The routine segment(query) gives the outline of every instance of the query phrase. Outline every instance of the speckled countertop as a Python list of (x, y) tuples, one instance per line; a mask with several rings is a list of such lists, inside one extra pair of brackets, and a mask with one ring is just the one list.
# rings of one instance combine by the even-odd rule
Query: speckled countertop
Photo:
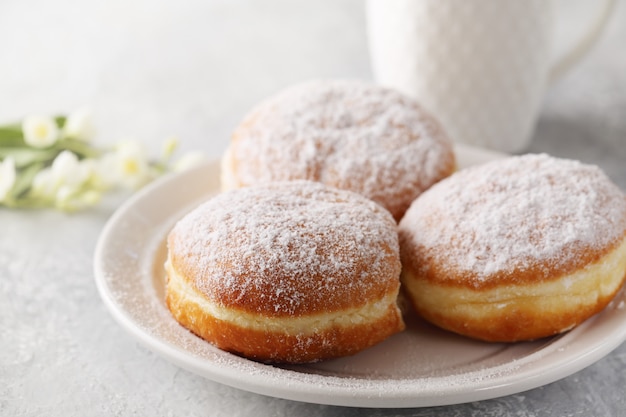
[[(6, 0), (0, 3), (0, 121), (11, 121), (29, 113), (64, 112), (88, 104), (94, 111), (103, 143), (131, 136), (158, 150), (161, 140), (174, 134), (182, 140), (183, 150), (200, 149), (217, 158), (225, 149), (230, 131), (247, 110), (265, 96), (289, 84), (314, 77), (343, 77), (370, 78), (362, 0), (311, 2), (283, 0), (239, 1), (220, 0), (179, 2), (138, 0), (98, 2), (60, 0), (55, 2)], [(271, 416), (294, 415), (322, 416), (623, 416), (626, 409), (626, 348), (624, 344), (593, 365), (560, 381), (516, 395), (473, 403), (424, 409), (357, 409), (301, 403), (253, 394), (215, 383), (173, 365), (137, 343), (113, 319), (101, 301), (93, 279), (93, 255), (98, 235), (116, 207), (111, 201), (92, 211), (70, 215), (48, 211), (22, 212), (0, 210), (0, 416), (202, 416)], [(619, 2), (602, 40), (580, 64), (548, 90), (530, 151), (549, 153), (600, 165), (616, 183), (626, 190), (626, 4)]]

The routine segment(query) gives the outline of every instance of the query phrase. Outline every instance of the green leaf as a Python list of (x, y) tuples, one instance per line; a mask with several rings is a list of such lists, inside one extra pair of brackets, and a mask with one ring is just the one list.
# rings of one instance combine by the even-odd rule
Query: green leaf
[(1, 148), (0, 146), (0, 159), (3, 160), (9, 156), (13, 158), (16, 166), (19, 169), (34, 163), (51, 163), (57, 155), (59, 151), (55, 149), (36, 149), (24, 147), (11, 147)]
[(8, 126), (0, 126), (0, 146), (21, 146), (25, 145), (22, 132), (21, 127), (16, 125), (12, 125)]

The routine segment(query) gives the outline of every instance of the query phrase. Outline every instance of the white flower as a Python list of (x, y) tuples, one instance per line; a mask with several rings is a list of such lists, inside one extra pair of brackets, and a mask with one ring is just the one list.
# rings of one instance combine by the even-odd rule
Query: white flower
[(47, 198), (51, 198), (55, 195), (57, 187), (51, 169), (45, 168), (38, 172), (33, 179), (32, 184), (32, 191), (34, 195), (41, 197)]
[(202, 152), (198, 151), (192, 151), (194, 152), (189, 152), (183, 155), (178, 159), (174, 163), (172, 168), (174, 172), (181, 172), (192, 168), (197, 166), (206, 160), (206, 156)]
[(105, 154), (96, 160), (95, 159), (93, 180), (97, 188), (104, 189), (109, 189), (118, 184), (118, 167), (117, 169), (118, 162), (115, 153), (111, 152)]
[(135, 189), (145, 185), (151, 179), (152, 173), (145, 151), (139, 142), (133, 141), (125, 141), (119, 143), (116, 148), (114, 160), (115, 172), (117, 176), (117, 183), (128, 188)]
[(33, 193), (46, 198), (52, 198), (56, 196), (60, 193), (71, 194), (78, 191), (91, 177), (94, 172), (93, 160), (87, 159), (79, 161), (77, 156), (70, 151), (65, 150), (58, 154), (52, 163), (51, 168), (46, 168), (37, 173), (32, 182)]
[(86, 109), (79, 109), (68, 116), (63, 129), (63, 135), (66, 137), (87, 142), (91, 140), (95, 135), (95, 129), (91, 112)]
[(87, 159), (79, 161), (77, 155), (70, 151), (64, 150), (56, 157), (51, 166), (51, 171), (56, 185), (59, 186), (63, 184), (75, 187), (78, 187), (88, 180), (93, 171), (93, 165), (91, 160)]
[(15, 164), (13, 158), (9, 157), (0, 162), (0, 202), (6, 201), (6, 199), (14, 185), (16, 180), (16, 173)]
[(44, 169), (37, 173), (32, 182), (32, 189), (33, 195), (44, 199), (59, 209), (67, 211), (73, 211), (86, 208), (94, 205), (100, 200), (101, 192), (90, 188), (94, 185), (90, 182), (95, 175), (94, 160), (90, 159), (79, 160), (75, 154), (67, 150), (58, 154), (50, 167)]
[(59, 209), (67, 211), (74, 211), (84, 209), (92, 206), (96, 204), (100, 201), (101, 195), (100, 193), (94, 190), (78, 190), (69, 186), (61, 186), (56, 194), (55, 205)]
[(50, 117), (30, 116), (23, 119), (22, 127), (25, 143), (36, 148), (43, 148), (51, 146), (58, 140), (59, 134), (59, 129), (54, 119)]

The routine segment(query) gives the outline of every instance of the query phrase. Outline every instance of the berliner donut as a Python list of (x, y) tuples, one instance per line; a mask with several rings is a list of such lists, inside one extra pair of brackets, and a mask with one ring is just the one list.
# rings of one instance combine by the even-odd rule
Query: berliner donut
[(175, 319), (194, 333), (222, 349), (262, 362), (302, 363), (352, 354), (377, 343), (403, 329), (404, 325), (396, 301), (399, 289), (400, 261), (396, 222), (385, 209), (358, 194), (306, 180), (255, 186), (223, 193), (211, 199), (181, 219), (168, 234), (166, 301)]
[(506, 342), (536, 339), (567, 331), (603, 309), (622, 286), (626, 275), (626, 196), (597, 167), (540, 154), (511, 157), (461, 171), (433, 186), (414, 202), (399, 225), (403, 269), (402, 281), (417, 312), (426, 319), (443, 328), (478, 339)]
[(397, 91), (359, 81), (326, 81), (309, 82), (292, 87), (266, 100), (250, 112), (232, 134), (231, 143), (222, 160), (222, 189), (227, 190), (266, 182), (299, 179), (317, 181), (332, 186), (357, 192), (383, 205), (398, 221), (412, 201), (422, 192), (436, 182), (451, 174), (455, 168), (455, 159), (451, 143), (438, 122), (415, 102)]

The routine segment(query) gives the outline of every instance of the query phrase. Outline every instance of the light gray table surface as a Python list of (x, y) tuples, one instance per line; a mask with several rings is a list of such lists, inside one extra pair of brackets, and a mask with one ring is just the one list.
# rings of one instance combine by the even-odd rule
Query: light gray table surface
[[(0, 121), (11, 121), (32, 113), (66, 112), (87, 104), (94, 112), (103, 145), (124, 137), (135, 137), (157, 152), (161, 140), (174, 134), (182, 140), (182, 150), (200, 149), (216, 159), (225, 149), (230, 131), (252, 105), (280, 88), (305, 79), (325, 77), (371, 78), (367, 49), (363, 4), (360, 0), (321, 1), (259, 0), (164, 1), (114, 0), (104, 2), (3, 0), (0, 4)], [(100, 299), (94, 282), (93, 257), (97, 238), (116, 205), (107, 202), (96, 209), (71, 215), (50, 211), (0, 211), (0, 416), (273, 416), (292, 415), (323, 416), (626, 416), (626, 343), (591, 366), (557, 382), (519, 394), (473, 403), (421, 409), (361, 409), (308, 404), (253, 394), (215, 383), (175, 366), (140, 345), (115, 322)], [(602, 39), (583, 61), (547, 91), (530, 151), (545, 152), (600, 165), (621, 188), (626, 189), (626, 5), (620, 1)]]

